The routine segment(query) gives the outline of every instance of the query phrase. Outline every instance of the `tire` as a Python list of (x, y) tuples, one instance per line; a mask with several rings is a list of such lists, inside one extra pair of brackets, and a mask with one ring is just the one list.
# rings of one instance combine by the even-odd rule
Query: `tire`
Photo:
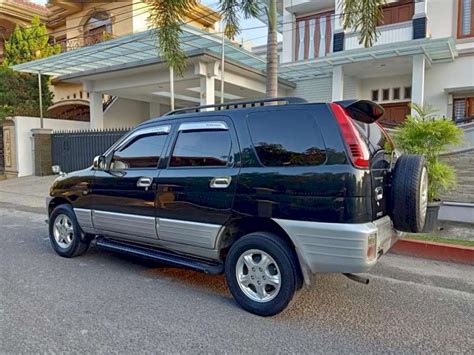
[(392, 183), (391, 199), (392, 203), (391, 215), (395, 229), (405, 232), (418, 233), (422, 232), (426, 219), (428, 200), (427, 190), (428, 188), (428, 179), (426, 163), (424, 157), (419, 155), (402, 155), (397, 160), (393, 174)]
[(70, 258), (81, 255), (87, 251), (90, 241), (83, 238), (84, 234), (79, 225), (72, 207), (67, 204), (63, 204), (56, 207), (51, 214), (49, 218), (49, 233), (51, 245), (57, 254), (63, 257)]
[[(286, 241), (273, 234), (264, 232), (256, 232), (244, 236), (235, 242), (230, 249), (225, 262), (225, 274), (229, 289), (237, 303), (244, 309), (254, 314), (262, 316), (273, 316), (283, 311), (293, 298), (301, 280), (296, 254)], [(238, 274), (242, 276), (242, 281), (238, 281)], [(274, 283), (279, 278), (278, 286)], [(251, 271), (251, 267), (255, 267), (255, 271)]]

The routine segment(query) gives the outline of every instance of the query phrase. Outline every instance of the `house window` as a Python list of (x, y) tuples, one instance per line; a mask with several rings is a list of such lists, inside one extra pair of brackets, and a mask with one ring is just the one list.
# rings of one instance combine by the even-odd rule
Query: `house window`
[(298, 18), (296, 22), (295, 58), (296, 61), (298, 61), (323, 57), (332, 52), (333, 43), (334, 21), (334, 12), (326, 12), (319, 14)]
[[(471, 119), (474, 118), (474, 97), (465, 97), (467, 98), (454, 99), (453, 104), (453, 118), (456, 122), (463, 123), (470, 122), (470, 118)], [(467, 122), (466, 119), (469, 119)]]
[(110, 37), (112, 33), (112, 21), (110, 15), (106, 12), (97, 12), (89, 18), (84, 26), (84, 45), (91, 45), (102, 42)]
[(411, 86), (409, 86), (404, 88), (404, 99), (411, 99), (412, 94), (412, 90)]
[(393, 100), (400, 100), (400, 88), (394, 88), (393, 91)]
[(379, 90), (372, 90), (372, 101), (379, 101)]
[(458, 38), (474, 37), (474, 0), (459, 0), (458, 9)]
[(382, 92), (382, 100), (385, 101), (389, 101), (390, 97), (390, 89), (383, 89)]

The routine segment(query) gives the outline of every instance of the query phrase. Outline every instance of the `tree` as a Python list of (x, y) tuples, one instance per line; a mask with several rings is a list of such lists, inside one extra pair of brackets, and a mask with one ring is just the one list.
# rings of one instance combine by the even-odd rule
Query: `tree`
[[(25, 73), (14, 72), (9, 66), (37, 59), (43, 58), (60, 52), (62, 48), (58, 45), (51, 45), (49, 42), (50, 38), (46, 31), (46, 27), (40, 23), (39, 17), (32, 18), (31, 26), (24, 28), (16, 27), (9, 39), (5, 41), (5, 58), (3, 63), (3, 67), (0, 67), (0, 121), (9, 116), (19, 115), (30, 116), (40, 116), (39, 99), (38, 79), (36, 75)], [(49, 81), (47, 77), (42, 76), (42, 99), (44, 108), (50, 106), (52, 103), (53, 96), (49, 89)]]
[[(150, 0), (150, 19), (152, 27), (156, 29), (158, 50), (160, 54), (165, 60), (169, 67), (173, 67), (177, 74), (182, 76), (186, 67), (186, 56), (180, 45), (180, 37), (186, 15), (198, 4), (198, 0)], [(267, 63), (266, 70), (267, 78), (266, 97), (276, 97), (278, 93), (278, 82), (277, 9), (276, 0), (267, 0), (265, 8), (260, 0), (219, 0), (221, 14), (226, 25), (225, 34), (228, 38), (233, 39), (240, 33), (239, 16), (241, 11), (244, 18), (257, 17), (264, 7), (268, 21), (267, 54)], [(381, 7), (386, 0), (344, 0), (342, 7), (342, 16), (344, 29), (352, 28), (360, 32), (360, 42), (367, 46), (371, 46), (377, 37), (376, 25), (383, 19), (383, 13)]]
[[(12, 116), (39, 116), (39, 99), (38, 80), (36, 75), (15, 72), (9, 68), (0, 66), (0, 123), (5, 117)], [(49, 89), (47, 80), (42, 81), (43, 104), (45, 108), (51, 105), (53, 96)]]
[(40, 22), (40, 18), (36, 16), (32, 18), (31, 26), (22, 28), (17, 25), (14, 30), (9, 39), (5, 41), (5, 58), (3, 64), (5, 66), (10, 66), (50, 56), (61, 52), (61, 47), (59, 44), (55, 45), (49, 43), (50, 37), (47, 33), (46, 26)]

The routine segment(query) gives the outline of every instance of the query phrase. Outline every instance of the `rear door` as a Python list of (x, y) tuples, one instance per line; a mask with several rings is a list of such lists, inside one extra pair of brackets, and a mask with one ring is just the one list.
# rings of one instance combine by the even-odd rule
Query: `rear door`
[(232, 122), (227, 116), (216, 116), (215, 115), (177, 124), (173, 136), (173, 142), (167, 155), (167, 168), (161, 171), (158, 180), (156, 211), (159, 240), (212, 249), (220, 229), (231, 216), (236, 184), (240, 168), (240, 150)]
[(381, 218), (389, 213), (390, 203), (390, 179), (391, 153), (393, 150), (393, 145), (384, 129), (377, 123), (363, 123), (358, 121), (354, 121), (361, 134), (369, 148), (370, 154), (370, 165), (372, 185), (372, 195), (373, 217), (375, 219)]

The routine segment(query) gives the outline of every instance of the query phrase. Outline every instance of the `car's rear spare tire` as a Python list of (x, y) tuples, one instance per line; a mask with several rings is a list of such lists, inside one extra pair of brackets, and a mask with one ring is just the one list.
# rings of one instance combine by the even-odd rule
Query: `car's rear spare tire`
[(392, 180), (391, 199), (392, 203), (391, 214), (395, 229), (406, 232), (418, 233), (422, 232), (425, 223), (428, 200), (428, 176), (426, 164), (424, 157), (419, 155), (402, 155), (397, 160), (394, 170)]

